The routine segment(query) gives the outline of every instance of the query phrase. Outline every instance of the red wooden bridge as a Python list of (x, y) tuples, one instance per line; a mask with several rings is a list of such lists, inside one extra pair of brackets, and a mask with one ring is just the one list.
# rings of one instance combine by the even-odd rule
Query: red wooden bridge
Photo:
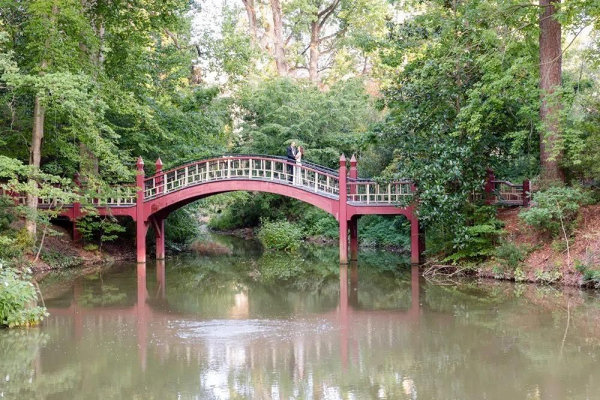
[[(156, 161), (156, 173), (148, 178), (144, 174), (144, 164), (141, 156), (137, 162), (137, 172), (136, 187), (124, 186), (116, 189), (117, 194), (110, 198), (92, 200), (100, 215), (127, 216), (136, 221), (137, 262), (146, 262), (146, 234), (151, 225), (156, 236), (156, 259), (163, 259), (165, 255), (164, 237), (165, 220), (170, 213), (191, 202), (217, 194), (236, 191), (246, 191), (272, 193), (297, 199), (315, 206), (334, 216), (339, 223), (339, 233), (340, 263), (348, 263), (348, 238), (350, 238), (350, 260), (356, 260), (358, 251), (358, 236), (357, 221), (360, 216), (369, 214), (386, 215), (404, 215), (411, 222), (411, 263), (419, 263), (424, 247), (424, 240), (413, 205), (399, 207), (412, 197), (414, 186), (408, 181), (381, 183), (374, 180), (358, 179), (357, 158), (351, 157), (349, 169), (345, 155), (341, 156), (338, 171), (307, 163), (299, 164), (282, 157), (247, 155), (232, 155), (196, 161), (168, 170), (163, 170), (160, 158)], [(77, 219), (83, 215), (80, 204), (76, 203), (65, 207), (62, 215), (68, 217), (74, 223), (74, 238), (78, 240)]]

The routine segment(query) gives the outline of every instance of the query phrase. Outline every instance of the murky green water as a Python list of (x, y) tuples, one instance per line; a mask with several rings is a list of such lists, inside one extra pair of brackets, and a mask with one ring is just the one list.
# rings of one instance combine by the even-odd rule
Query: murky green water
[(397, 267), (397, 258), (385, 252), (363, 253), (358, 266), (338, 267), (335, 250), (320, 249), (295, 257), (260, 254), (250, 243), (225, 243), (231, 254), (182, 258), (140, 267), (133, 264), (122, 264), (80, 272), (71, 271), (47, 275), (40, 284), (51, 315), (39, 329), (0, 331), (0, 398), (77, 399), (173, 399), (278, 399), (301, 398), (328, 399), (600, 399), (600, 298), (596, 293), (500, 283), (476, 282), (440, 285), (426, 282), (409, 267)]

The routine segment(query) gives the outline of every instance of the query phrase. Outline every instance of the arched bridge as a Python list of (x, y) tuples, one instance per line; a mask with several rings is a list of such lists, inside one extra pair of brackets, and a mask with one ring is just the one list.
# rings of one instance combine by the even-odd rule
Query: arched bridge
[[(136, 221), (137, 262), (146, 262), (146, 248), (145, 239), (148, 228), (152, 226), (156, 236), (156, 259), (164, 259), (164, 221), (171, 212), (191, 202), (217, 194), (236, 191), (266, 192), (294, 198), (313, 205), (333, 215), (339, 223), (340, 241), (340, 263), (348, 263), (348, 236), (350, 236), (351, 259), (356, 259), (358, 248), (357, 220), (360, 216), (369, 214), (386, 215), (405, 215), (411, 223), (411, 262), (418, 263), (424, 247), (423, 237), (412, 205), (401, 207), (412, 195), (414, 188), (410, 181), (401, 181), (384, 183), (358, 178), (356, 157), (351, 157), (349, 169), (345, 156), (341, 155), (339, 170), (334, 170), (308, 163), (297, 164), (293, 161), (281, 157), (249, 155), (232, 155), (196, 161), (164, 171), (160, 158), (156, 163), (156, 173), (148, 178), (144, 174), (144, 164), (142, 158), (138, 158), (136, 186), (116, 188), (117, 193), (113, 198), (95, 199), (93, 203), (101, 215), (128, 216)], [(74, 236), (77, 240), (76, 220), (82, 215), (80, 204), (74, 204), (63, 213), (74, 222)]]

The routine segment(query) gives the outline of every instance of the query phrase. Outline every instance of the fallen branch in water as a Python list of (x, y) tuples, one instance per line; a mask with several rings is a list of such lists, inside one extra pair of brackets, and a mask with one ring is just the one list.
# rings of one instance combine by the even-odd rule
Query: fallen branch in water
[(432, 264), (423, 271), (422, 276), (429, 282), (436, 285), (441, 286), (449, 286), (459, 284), (459, 282), (451, 278), (461, 275), (464, 272), (470, 269), (470, 267), (461, 267), (439, 264)]

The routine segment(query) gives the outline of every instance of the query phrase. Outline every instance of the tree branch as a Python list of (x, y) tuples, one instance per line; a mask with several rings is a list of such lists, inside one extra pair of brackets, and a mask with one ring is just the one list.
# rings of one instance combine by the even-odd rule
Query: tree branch
[(165, 32), (169, 38), (173, 41), (175, 47), (179, 50), (181, 50), (181, 46), (179, 44), (178, 40), (174, 34), (167, 29), (165, 27)]
[(323, 37), (318, 40), (319, 43), (342, 35), (347, 31), (347, 27), (345, 27), (341, 29), (334, 33)]
[(322, 29), (324, 25), (327, 20), (333, 13), (339, 4), (341, 0), (334, 0), (334, 2), (328, 7), (324, 10), (318, 14), (317, 13), (318, 18), (322, 18), (321, 22), (319, 24), (319, 28)]

